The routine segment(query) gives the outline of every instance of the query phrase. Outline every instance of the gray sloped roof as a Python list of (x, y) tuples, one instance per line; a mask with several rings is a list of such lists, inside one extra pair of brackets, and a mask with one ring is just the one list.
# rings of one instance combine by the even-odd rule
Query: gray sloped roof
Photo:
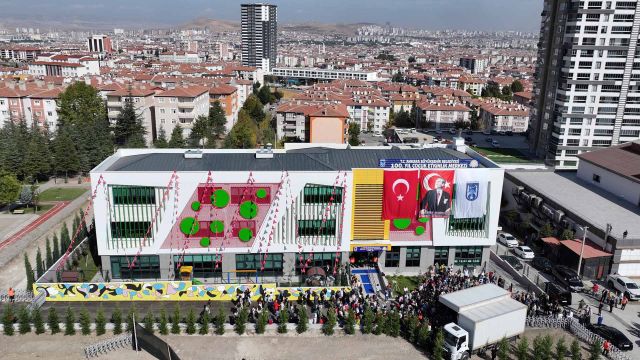
[(354, 168), (377, 168), (380, 159), (438, 159), (442, 160), (471, 159), (468, 155), (447, 148), (403, 149), (393, 147), (386, 149), (369, 149), (365, 148), (351, 149), (311, 148), (289, 150), (285, 153), (274, 153), (273, 158), (263, 159), (256, 158), (255, 153), (205, 152), (201, 159), (185, 159), (182, 153), (153, 152), (120, 157), (102, 171), (142, 172), (149, 171), (205, 171), (209, 170), (222, 171), (323, 171), (350, 170)]

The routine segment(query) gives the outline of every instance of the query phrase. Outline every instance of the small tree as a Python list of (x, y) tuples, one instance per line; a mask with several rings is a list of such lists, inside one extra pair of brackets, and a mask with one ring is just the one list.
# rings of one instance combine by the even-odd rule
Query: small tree
[(35, 282), (34, 273), (33, 269), (26, 253), (23, 254), (24, 258), (24, 263), (26, 275), (27, 282), (26, 289), (28, 291), (33, 291), (33, 283)]
[(52, 250), (51, 239), (50, 237), (47, 237), (45, 252), (45, 263), (46, 269), (48, 269), (52, 266), (54, 262)]
[(546, 222), (540, 230), (539, 235), (540, 233), (540, 237), (549, 237), (553, 235), (553, 228), (551, 224)]
[(56, 311), (55, 308), (51, 307), (48, 313), (48, 317), (47, 321), (51, 334), (56, 334), (60, 332), (59, 319)]
[(553, 356), (553, 340), (551, 336), (549, 335), (545, 335), (542, 339), (543, 359), (546, 360), (551, 360)]
[(418, 325), (418, 320), (417, 316), (413, 315), (408, 316), (404, 317), (404, 331), (403, 335), (406, 340), (411, 343), (416, 343), (416, 338)]
[(105, 334), (106, 332), (106, 318), (104, 314), (103, 307), (99, 305), (95, 319), (96, 331), (96, 335), (100, 336)]
[(117, 304), (112, 314), (112, 322), (114, 327), (113, 332), (116, 336), (117, 335), (122, 333), (122, 313), (120, 308)]
[(581, 347), (579, 341), (576, 339), (574, 339), (571, 344), (570, 348), (571, 356), (571, 360), (581, 360), (582, 358)]
[(589, 350), (589, 360), (600, 360), (602, 352), (602, 344), (600, 340), (596, 340), (590, 345)]
[(278, 324), (277, 329), (278, 333), (287, 333), (287, 325), (289, 317), (288, 312), (286, 309), (281, 309), (279, 313), (278, 320)]
[(75, 325), (75, 315), (72, 310), (71, 307), (68, 306), (66, 310), (65, 323), (65, 330), (64, 334), (67, 335), (74, 335), (76, 334)]
[(349, 335), (353, 335), (355, 332), (355, 324), (356, 318), (355, 320), (355, 315), (351, 309), (349, 309), (347, 316), (345, 320), (344, 328), (344, 332)]
[(153, 315), (151, 311), (148, 311), (144, 319), (144, 328), (152, 334), (155, 332), (154, 326), (155, 320)]
[(13, 305), (10, 303), (4, 306), (3, 317), (3, 322), (4, 334), (8, 336), (12, 336), (14, 333), (13, 321), (14, 317), (13, 310)]
[(214, 327), (215, 325), (215, 333), (218, 335), (223, 335), (225, 332), (224, 323), (225, 325), (225, 314), (222, 308), (219, 308), (219, 311), (215, 318)]
[(172, 315), (171, 332), (173, 334), (180, 334), (180, 324), (181, 318), (179, 305), (177, 303), (174, 308), (173, 317)]
[(361, 330), (363, 334), (368, 334), (372, 333), (373, 329), (374, 321), (374, 314), (370, 307), (367, 307), (364, 312), (363, 315), (361, 325), (362, 323), (362, 330)]
[(37, 307), (32, 310), (32, 319), (34, 326), (36, 335), (37, 334), (42, 334), (45, 332), (45, 328), (44, 323), (40, 309)]
[(40, 278), (44, 273), (44, 265), (45, 265), (43, 261), (41, 252), (40, 248), (37, 249), (36, 258), (36, 280)]
[(566, 345), (565, 338), (561, 336), (557, 341), (555, 351), (555, 360), (564, 360), (566, 356), (567, 350), (568, 350)]
[(169, 333), (168, 326), (167, 316), (165, 307), (163, 306), (160, 311), (159, 318), (159, 322), (158, 329), (160, 334), (162, 335), (166, 335)]
[(26, 307), (25, 305), (21, 306), (18, 313), (19, 331), (20, 334), (25, 334), (31, 332), (30, 316), (29, 312)]
[(503, 337), (499, 342), (497, 345), (498, 347), (497, 351), (497, 355), (499, 360), (509, 360), (509, 346), (506, 338)]
[(434, 340), (433, 349), (433, 355), (432, 359), (435, 360), (444, 360), (444, 335), (442, 329), (438, 329)]
[(81, 330), (82, 335), (90, 335), (91, 333), (91, 321), (89, 313), (86, 308), (83, 308), (80, 313), (79, 319)]
[(265, 310), (259, 314), (257, 319), (256, 321), (255, 330), (256, 334), (263, 334), (265, 331), (266, 325), (268, 322), (268, 312)]
[(194, 311), (193, 308), (190, 308), (188, 314), (187, 312), (186, 325), (186, 333), (191, 335), (196, 333), (196, 316)]
[(129, 309), (129, 311), (127, 315), (126, 327), (126, 331), (129, 332), (133, 332), (134, 324), (134, 322), (137, 322), (138, 315), (137, 313), (137, 309), (135, 303), (132, 303)]
[(568, 229), (564, 229), (561, 235), (561, 239), (564, 240), (571, 240), (575, 238), (574, 233), (572, 230)]
[(379, 335), (383, 333), (385, 321), (383, 316), (379, 313), (378, 312), (375, 316), (374, 327), (372, 331), (373, 335)]
[(336, 315), (335, 311), (333, 307), (329, 307), (327, 311), (327, 321), (323, 324), (322, 329), (323, 334), (328, 335), (333, 335), (334, 333), (334, 329), (337, 321), (336, 319)]
[(248, 318), (248, 313), (247, 308), (243, 307), (244, 308), (241, 308), (236, 318), (236, 320), (234, 326), (234, 330), (237, 334), (242, 335), (246, 332), (246, 325)]
[(400, 334), (400, 327), (401, 329), (400, 318), (399, 313), (396, 311), (392, 311), (389, 317), (390, 323), (389, 321), (389, 326), (388, 335), (389, 335), (393, 337), (398, 337)]
[(306, 332), (308, 328), (308, 317), (306, 309), (304, 306), (298, 306), (297, 310), (298, 318), (298, 322), (296, 328), (296, 332), (299, 334)]
[(529, 360), (529, 345), (528, 340), (526, 336), (524, 336), (518, 341), (516, 349), (516, 356), (517, 360)]
[(428, 326), (425, 324), (423, 324), (418, 327), (418, 333), (416, 337), (417, 344), (423, 349), (426, 350), (429, 348), (430, 332)]
[(53, 244), (52, 257), (53, 255), (52, 265), (59, 259), (61, 254), (60, 251), (60, 240), (57, 234), (55, 233), (54, 232), (53, 239)]
[(208, 335), (209, 331), (210, 316), (208, 311), (204, 311), (201, 321), (201, 325), (199, 329), (199, 334), (202, 335)]

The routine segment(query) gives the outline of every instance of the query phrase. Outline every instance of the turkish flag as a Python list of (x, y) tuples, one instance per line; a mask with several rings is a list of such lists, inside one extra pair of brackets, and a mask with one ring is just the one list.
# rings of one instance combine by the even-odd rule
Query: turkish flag
[(398, 171), (384, 170), (383, 197), (383, 201), (382, 218), (388, 220), (400, 218), (415, 218), (417, 210), (418, 178), (419, 170), (402, 170)]
[(446, 217), (450, 214), (453, 196), (454, 176), (454, 170), (420, 170), (420, 216), (442, 217)]

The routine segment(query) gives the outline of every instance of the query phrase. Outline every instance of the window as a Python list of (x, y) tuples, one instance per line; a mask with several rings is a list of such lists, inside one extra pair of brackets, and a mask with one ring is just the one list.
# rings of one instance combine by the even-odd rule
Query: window
[(298, 220), (298, 235), (301, 236), (334, 235), (335, 234), (336, 228), (336, 219), (325, 219), (324, 223), (323, 225), (323, 220)]
[(391, 251), (386, 251), (385, 258), (385, 267), (397, 267), (399, 266), (400, 254), (400, 248), (398, 247), (392, 247)]
[(146, 256), (138, 256), (133, 266), (129, 268), (130, 263), (134, 261), (134, 256), (110, 256), (111, 266), (111, 279), (156, 279), (160, 277), (160, 270), (159, 257), (155, 255), (150, 255)]
[[(303, 193), (304, 203), (306, 204), (329, 203), (329, 202), (338, 203), (342, 203), (342, 187), (337, 187), (317, 185), (311, 185), (307, 184), (303, 189)], [(331, 197), (333, 197), (333, 201), (331, 201)]]
[(592, 178), (594, 182), (600, 183), (600, 175), (595, 174), (594, 173)]
[(144, 238), (148, 230), (151, 225), (151, 223), (147, 221), (137, 222), (126, 222), (122, 221), (120, 222), (111, 222), (111, 236), (114, 238)]
[(455, 255), (454, 264), (458, 266), (477, 266), (481, 265), (483, 248), (479, 246), (475, 247), (457, 247), (455, 251)]
[(435, 247), (434, 264), (444, 265), (448, 265), (449, 253), (449, 247)]
[(420, 266), (420, 262), (421, 248), (419, 247), (407, 247), (406, 250), (406, 257), (405, 266), (408, 267), (418, 267)]
[[(323, 253), (305, 253), (296, 256), (295, 267), (296, 274), (300, 275), (302, 273), (302, 269), (304, 268), (308, 269), (312, 267), (320, 267), (326, 270), (328, 265), (331, 272), (335, 265), (340, 263), (341, 255), (334, 252), (325, 252)], [(327, 275), (331, 275), (328, 272)]]
[[(236, 254), (236, 270), (255, 270), (268, 275), (282, 275), (283, 269), (283, 254), (279, 253), (272, 254), (267, 254), (263, 272), (262, 270), (262, 261), (265, 260), (265, 255), (261, 254)], [(250, 272), (241, 273), (243, 272), (237, 274), (237, 276), (244, 276), (250, 277), (254, 275), (254, 273)]]
[(112, 186), (112, 193), (114, 206), (115, 205), (148, 204), (155, 204), (155, 188), (151, 187), (125, 186)]
[(184, 255), (183, 257), (179, 255), (174, 255), (174, 272), (176, 276), (176, 279), (179, 279), (179, 270), (178, 265), (183, 266), (193, 266), (193, 276), (197, 278), (220, 277), (222, 269), (220, 263), (216, 268), (216, 262), (221, 261), (221, 257), (216, 255)]

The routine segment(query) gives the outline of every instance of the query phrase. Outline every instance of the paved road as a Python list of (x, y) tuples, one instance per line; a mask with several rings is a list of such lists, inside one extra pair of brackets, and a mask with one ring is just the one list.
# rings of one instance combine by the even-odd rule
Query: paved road
[(4, 248), (17, 241), (41, 225), (50, 218), (54, 216), (62, 210), (66, 206), (71, 202), (67, 201), (62, 201), (56, 203), (53, 208), (52, 208), (45, 213), (41, 215), (34, 221), (25, 226), (7, 239), (0, 243), (0, 251)]

